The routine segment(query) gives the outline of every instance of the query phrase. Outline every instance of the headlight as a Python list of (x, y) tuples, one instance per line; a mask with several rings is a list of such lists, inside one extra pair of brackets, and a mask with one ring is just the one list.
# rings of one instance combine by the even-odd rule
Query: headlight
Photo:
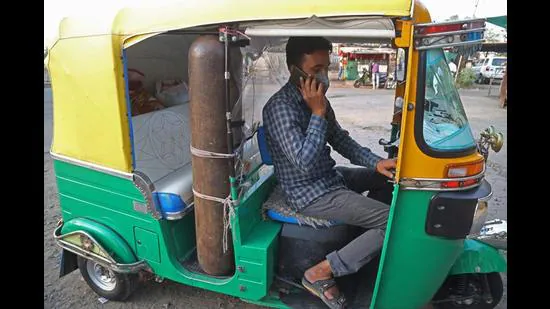
[(488, 214), (488, 201), (492, 196), (492, 192), (486, 197), (478, 200), (478, 201), (474, 215), (472, 226), (470, 231), (470, 235), (478, 235), (486, 221)]

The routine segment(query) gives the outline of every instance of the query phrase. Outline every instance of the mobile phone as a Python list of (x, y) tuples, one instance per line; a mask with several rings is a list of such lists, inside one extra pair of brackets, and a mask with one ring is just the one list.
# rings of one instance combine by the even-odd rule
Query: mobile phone
[[(304, 71), (297, 67), (293, 65), (292, 67), (291, 65), (291, 73), (290, 78), (292, 83), (293, 83), (299, 88), (301, 87), (300, 78), (301, 77), (302, 77), (304, 81), (308, 78), (308, 73), (307, 75)], [(316, 81), (317, 83), (319, 82), (317, 81)]]

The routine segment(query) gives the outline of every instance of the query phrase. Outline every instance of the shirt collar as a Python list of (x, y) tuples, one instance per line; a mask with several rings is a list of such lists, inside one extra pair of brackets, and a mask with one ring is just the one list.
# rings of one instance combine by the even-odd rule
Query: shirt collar
[(292, 82), (290, 80), (284, 85), (285, 91), (286, 91), (294, 98), (299, 102), (304, 103), (306, 103), (304, 101), (301, 93), (297, 86)]

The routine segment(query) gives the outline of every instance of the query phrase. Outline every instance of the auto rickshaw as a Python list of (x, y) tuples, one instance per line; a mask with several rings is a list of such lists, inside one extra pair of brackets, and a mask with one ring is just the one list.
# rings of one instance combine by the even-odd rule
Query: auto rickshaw
[(167, 280), (233, 296), (250, 303), (276, 308), (324, 308), (323, 302), (301, 289), (295, 277), (333, 250), (348, 242), (355, 232), (348, 226), (304, 216), (286, 208), (274, 174), (258, 110), (288, 77), (281, 48), (289, 36), (325, 36), (333, 42), (391, 42), (397, 53), (395, 96), (390, 135), (379, 142), (390, 157), (397, 157), (393, 196), (383, 249), (379, 258), (340, 283), (351, 308), (412, 309), (431, 305), (438, 308), (495, 308), (503, 294), (501, 274), (508, 268), (500, 250), (506, 248), (504, 221), (486, 221), (491, 185), (483, 178), (489, 149), (500, 150), (503, 136), (490, 127), (475, 140), (443, 54), (443, 47), (475, 48), (483, 41), (484, 19), (433, 23), (427, 10), (420, 2), (408, 0), (274, 1), (186, 1), (155, 8), (122, 9), (110, 23), (64, 19), (46, 60), (52, 85), (54, 127), (51, 154), (55, 171), (62, 217), (53, 235), (61, 250), (60, 277), (78, 269), (93, 291), (110, 300), (124, 301), (144, 279)]

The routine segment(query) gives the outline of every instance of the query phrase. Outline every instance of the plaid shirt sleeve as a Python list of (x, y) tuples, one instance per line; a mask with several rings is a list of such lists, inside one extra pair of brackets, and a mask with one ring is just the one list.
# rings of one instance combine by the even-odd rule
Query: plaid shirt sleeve
[(363, 147), (350, 137), (348, 132), (342, 128), (336, 119), (333, 109), (329, 106), (327, 110), (328, 129), (327, 140), (332, 147), (339, 153), (346, 158), (353, 164), (373, 168), (375, 168), (377, 163), (384, 158), (374, 154), (368, 147)]
[(317, 160), (325, 144), (326, 138), (327, 122), (324, 118), (314, 115), (311, 116), (305, 135), (300, 128), (298, 111), (294, 110), (291, 106), (284, 104), (280, 104), (275, 108), (270, 108), (266, 115), (270, 124), (269, 127), (269, 134), (271, 138), (282, 150), (287, 159), (299, 170), (305, 173), (309, 171)]

